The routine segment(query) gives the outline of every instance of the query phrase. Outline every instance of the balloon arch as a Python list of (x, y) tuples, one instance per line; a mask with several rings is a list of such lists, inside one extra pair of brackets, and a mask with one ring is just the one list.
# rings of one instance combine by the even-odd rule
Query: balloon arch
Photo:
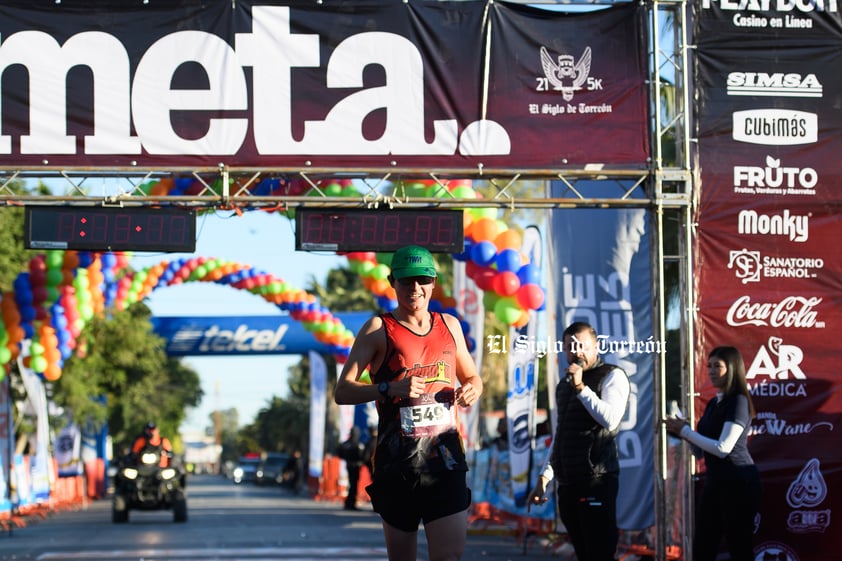
[[(49, 382), (61, 377), (63, 362), (76, 353), (78, 337), (86, 322), (107, 310), (120, 311), (144, 298), (156, 289), (189, 282), (211, 282), (250, 292), (274, 304), (304, 326), (319, 342), (327, 345), (340, 362), (347, 356), (355, 335), (328, 309), (320, 304), (315, 296), (269, 273), (257, 270), (248, 265), (207, 257), (181, 258), (134, 271), (129, 264), (130, 254), (52, 250), (31, 259), (27, 270), (16, 276), (11, 292), (2, 293), (0, 333), (0, 381), (10, 365), (30, 344), (23, 362)], [(544, 291), (540, 283), (540, 271), (521, 251), (521, 233), (497, 219), (497, 208), (464, 209), (465, 250), (452, 258), (466, 263), (466, 273), (484, 293), (483, 304), (506, 325), (520, 327), (528, 321), (529, 311), (541, 309), (544, 304)], [(345, 254), (350, 269), (359, 275), (365, 287), (372, 292), (381, 308), (387, 311), (396, 307), (394, 290), (388, 282), (391, 254), (354, 252)], [(434, 181), (407, 182), (403, 187), (409, 196), (452, 196), (458, 198), (480, 198), (467, 181), (450, 181), (446, 186)], [(432, 311), (446, 311), (460, 318), (454, 298), (437, 285), (431, 304)], [(360, 195), (347, 181), (330, 181), (311, 185), (308, 192), (318, 189), (329, 194)], [(185, 183), (163, 180), (144, 187), (151, 193), (172, 195), (176, 190), (185, 195)], [(265, 179), (263, 190), (283, 188), (286, 195), (305, 193), (301, 185)], [(461, 321), (470, 349), (476, 344), (467, 322)]]

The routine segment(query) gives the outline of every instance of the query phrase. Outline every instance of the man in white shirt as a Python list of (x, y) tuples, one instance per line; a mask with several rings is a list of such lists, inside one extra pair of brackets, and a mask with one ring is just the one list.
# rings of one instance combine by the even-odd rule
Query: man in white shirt
[(616, 503), (619, 484), (619, 463), (616, 436), (628, 402), (630, 386), (626, 373), (620, 367), (604, 363), (598, 354), (597, 335), (593, 327), (585, 322), (575, 322), (566, 329), (563, 336), (564, 350), (569, 365), (565, 371), (565, 378), (556, 389), (558, 420), (550, 456), (530, 496), (528, 504), (546, 502), (546, 492), (550, 482), (557, 479), (559, 513), (579, 561), (614, 561), (619, 535), (616, 518)]

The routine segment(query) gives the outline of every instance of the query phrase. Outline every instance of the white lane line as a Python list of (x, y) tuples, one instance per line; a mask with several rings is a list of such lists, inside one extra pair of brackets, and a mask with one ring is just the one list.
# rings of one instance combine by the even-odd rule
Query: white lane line
[(61, 561), (111, 559), (139, 559), (151, 558), (157, 561), (177, 560), (182, 561), (209, 561), (214, 560), (237, 561), (278, 561), (279, 558), (285, 561), (311, 561), (317, 559), (331, 559), (331, 561), (357, 561), (362, 558), (371, 561), (387, 561), (386, 548), (356, 547), (334, 547), (314, 548), (290, 547), (288, 548), (236, 548), (148, 549), (129, 550), (125, 549), (105, 551), (46, 552), (37, 556), (37, 561)]

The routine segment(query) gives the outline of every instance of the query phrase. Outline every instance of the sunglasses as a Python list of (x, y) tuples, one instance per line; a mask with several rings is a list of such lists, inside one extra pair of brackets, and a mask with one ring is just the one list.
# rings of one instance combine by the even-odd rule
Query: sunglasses
[(430, 285), (435, 281), (435, 277), (421, 276), (415, 276), (411, 277), (407, 277), (399, 279), (396, 279), (399, 284), (404, 287), (413, 287), (416, 283), (422, 286)]

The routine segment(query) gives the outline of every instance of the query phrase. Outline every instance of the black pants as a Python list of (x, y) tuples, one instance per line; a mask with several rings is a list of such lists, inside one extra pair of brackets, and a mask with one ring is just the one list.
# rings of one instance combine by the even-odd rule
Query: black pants
[(360, 473), (360, 465), (354, 465), (350, 463), (346, 464), (348, 476), (348, 493), (346, 497), (344, 505), (349, 508), (356, 506), (357, 498), (357, 492)]
[(561, 520), (567, 531), (576, 554), (577, 561), (614, 561), (619, 537), (616, 516), (616, 503), (618, 491), (618, 476), (607, 475), (580, 484), (558, 485), (558, 504)]
[(762, 489), (759, 474), (755, 466), (746, 466), (740, 469), (740, 477), (726, 482), (706, 480), (701, 492), (697, 506), (695, 530), (693, 545), (693, 561), (712, 561), (716, 558), (723, 536), (732, 561), (750, 561), (754, 559), (753, 547), (755, 518), (762, 500)]

